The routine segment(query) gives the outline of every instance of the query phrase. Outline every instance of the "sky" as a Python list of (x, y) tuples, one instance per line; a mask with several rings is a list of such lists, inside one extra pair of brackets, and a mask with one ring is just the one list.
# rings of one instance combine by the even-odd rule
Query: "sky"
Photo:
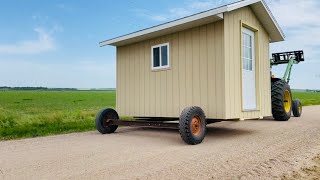
[[(36, 0), (2, 0), (0, 8), (0, 86), (11, 86), (15, 87), (28, 86), (39, 86), (55, 88), (59, 87), (72, 88), (114, 88), (116, 84), (116, 52), (114, 47), (108, 46), (100, 48), (98, 42), (132, 32), (216, 7), (236, 1), (234, 0), (164, 0), (160, 1), (148, 0), (94, 0), (90, 1), (78, 0), (52, 0), (48, 1)], [(286, 41), (278, 43), (271, 44), (271, 52), (277, 52), (297, 50), (304, 50), (306, 61), (293, 67), (291, 87), (297, 89), (320, 89), (320, 10), (320, 0), (265, 0), (286, 35)], [(274, 67), (274, 74), (279, 77), (283, 75), (286, 66)]]

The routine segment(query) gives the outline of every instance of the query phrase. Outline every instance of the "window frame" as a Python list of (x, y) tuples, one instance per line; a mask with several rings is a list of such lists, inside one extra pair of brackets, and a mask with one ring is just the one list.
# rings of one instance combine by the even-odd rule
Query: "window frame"
[[(170, 44), (169, 42), (167, 43), (159, 44), (151, 47), (151, 69), (154, 70), (159, 70), (166, 69), (170, 68)], [(154, 67), (154, 56), (153, 51), (155, 48), (159, 48), (159, 59), (160, 63), (159, 61), (160, 66), (156, 67)], [(163, 66), (162, 65), (162, 48), (160, 48), (164, 46), (167, 46), (167, 65)]]
[[(244, 27), (241, 34), (242, 38), (241, 46), (242, 50), (242, 69), (248, 71), (255, 71), (255, 64), (254, 62), (256, 61), (255, 54), (256, 53), (255, 50), (255, 32), (251, 30), (248, 28)], [(250, 39), (251, 46), (248, 46), (243, 43), (245, 43), (243, 38), (244, 38), (243, 34), (244, 34), (251, 38)], [(246, 57), (246, 50), (250, 50), (249, 57)], [(244, 65), (246, 65), (245, 69), (244, 67), (243, 69)], [(245, 61), (246, 61), (247, 64), (245, 64)], [(249, 58), (251, 55), (251, 59)]]

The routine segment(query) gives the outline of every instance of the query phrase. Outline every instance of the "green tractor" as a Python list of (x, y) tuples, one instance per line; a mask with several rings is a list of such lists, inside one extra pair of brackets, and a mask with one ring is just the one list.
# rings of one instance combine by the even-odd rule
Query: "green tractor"
[(292, 95), (291, 90), (289, 84), (291, 73), (292, 68), (294, 64), (298, 64), (302, 61), (304, 61), (304, 55), (303, 51), (294, 51), (290, 52), (276, 53), (272, 54), (271, 64), (271, 68), (278, 65), (283, 64), (288, 64), (283, 78), (277, 78), (272, 75), (271, 80), (271, 89), (272, 109), (272, 113), (275, 120), (282, 121), (287, 121), (290, 119), (292, 112), (295, 117), (300, 117), (302, 112), (302, 105), (299, 99), (292, 100)]

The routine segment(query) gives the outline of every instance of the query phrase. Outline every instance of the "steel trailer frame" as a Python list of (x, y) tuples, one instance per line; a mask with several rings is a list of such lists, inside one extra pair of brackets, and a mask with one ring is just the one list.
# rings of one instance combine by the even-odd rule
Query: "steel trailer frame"
[[(167, 128), (178, 129), (179, 127), (179, 118), (133, 118), (129, 120), (113, 119), (106, 119), (109, 125), (127, 126), (134, 127), (144, 127), (163, 128)], [(209, 124), (221, 122), (221, 120), (206, 119), (206, 124)]]

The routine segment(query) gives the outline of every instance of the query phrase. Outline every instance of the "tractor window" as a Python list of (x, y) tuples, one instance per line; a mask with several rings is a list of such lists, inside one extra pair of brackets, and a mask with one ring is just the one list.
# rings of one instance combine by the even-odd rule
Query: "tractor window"
[(169, 68), (169, 43), (165, 43), (167, 44), (163, 44), (155, 46), (152, 47), (152, 60), (151, 58), (152, 64), (152, 70), (155, 70)]

